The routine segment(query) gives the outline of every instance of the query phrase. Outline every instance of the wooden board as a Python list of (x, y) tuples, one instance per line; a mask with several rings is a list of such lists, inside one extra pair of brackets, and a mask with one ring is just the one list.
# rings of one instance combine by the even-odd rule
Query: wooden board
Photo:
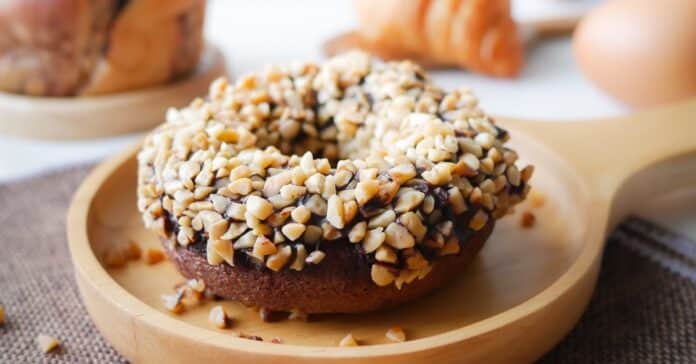
[[(158, 246), (155, 236), (143, 229), (135, 204), (135, 147), (99, 166), (85, 181), (73, 199), (68, 219), (68, 235), (78, 283), (85, 304), (95, 324), (112, 345), (129, 360), (138, 363), (165, 361), (169, 363), (202, 362), (268, 363), (423, 363), (531, 362), (553, 347), (576, 323), (590, 299), (595, 284), (606, 232), (624, 213), (636, 208), (641, 200), (635, 194), (664, 190), (678, 183), (695, 179), (696, 172), (684, 166), (695, 161), (696, 139), (696, 125), (690, 120), (696, 113), (696, 100), (687, 103), (619, 119), (572, 123), (524, 122), (504, 119), (500, 121), (513, 135), (512, 143), (522, 158), (538, 166), (533, 181), (534, 189), (545, 196), (546, 204), (534, 209), (524, 204), (517, 208), (517, 214), (503, 219), (484, 249), (465, 274), (448, 287), (392, 311), (362, 315), (325, 316), (314, 322), (263, 323), (255, 312), (232, 302), (222, 303), (233, 316), (232, 330), (213, 329), (206, 324), (208, 305), (174, 316), (163, 309), (159, 295), (172, 292), (173, 285), (183, 280), (168, 262), (152, 267), (133, 261), (123, 268), (106, 270), (100, 259), (108, 249), (132, 239), (145, 246)], [(387, 343), (384, 333), (394, 324), (403, 327), (410, 339), (403, 343)], [(519, 212), (533, 210), (538, 222), (534, 229), (522, 230), (519, 226)], [(282, 345), (233, 337), (231, 330), (264, 337), (267, 341), (276, 336), (285, 341)], [(355, 348), (340, 348), (335, 345), (350, 331), (365, 345)], [(639, 172), (639, 181), (627, 178)]]
[(211, 81), (218, 77), (226, 74), (224, 57), (220, 50), (208, 44), (201, 57), (199, 65), (193, 74), (184, 79), (162, 86), (110, 95), (87, 97), (34, 97), (0, 92), (0, 112), (3, 116), (0, 120), (0, 133), (29, 138), (52, 139), (79, 139), (105, 137), (147, 130), (162, 122), (166, 108), (173, 106), (184, 106), (195, 97), (206, 94)]

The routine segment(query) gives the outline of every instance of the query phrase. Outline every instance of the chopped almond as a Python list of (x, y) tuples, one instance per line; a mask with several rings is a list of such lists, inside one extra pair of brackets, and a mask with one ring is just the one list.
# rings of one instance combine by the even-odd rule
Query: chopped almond
[(542, 207), (545, 203), (546, 199), (544, 195), (544, 194), (533, 189), (532, 190), (528, 197), (530, 204), (533, 208), (537, 208)]
[(40, 349), (44, 353), (48, 353), (56, 349), (60, 346), (60, 342), (57, 339), (47, 335), (41, 334), (35, 339)]
[(212, 308), (209, 313), (208, 320), (210, 324), (217, 328), (222, 329), (226, 328), (228, 326), (229, 320), (228, 316), (223, 307), (219, 305)]
[(142, 250), (138, 244), (133, 241), (129, 241), (129, 242), (125, 249), (125, 255), (128, 260), (137, 260), (141, 258), (142, 254)]
[(124, 255), (122, 251), (117, 250), (113, 250), (106, 253), (104, 260), (104, 264), (109, 268), (120, 268), (124, 266), (127, 262), (126, 256)]
[(350, 333), (340, 340), (339, 345), (341, 347), (352, 347), (359, 346), (359, 344), (352, 334)]
[(521, 226), (526, 229), (533, 227), (535, 223), (536, 219), (534, 214), (530, 212), (527, 211), (522, 214), (520, 222)]
[(158, 263), (164, 260), (165, 257), (163, 252), (161, 250), (157, 249), (148, 249), (145, 253), (145, 260), (146, 264), (151, 265), (157, 264)]
[(390, 340), (394, 342), (403, 342), (406, 340), (406, 336), (404, 331), (400, 328), (400, 327), (396, 326), (391, 328), (386, 332), (385, 336)]
[(184, 291), (180, 289), (177, 293), (172, 294), (168, 294), (162, 295), (163, 302), (166, 309), (175, 314), (179, 314), (183, 312), (185, 308), (184, 304), (182, 302)]

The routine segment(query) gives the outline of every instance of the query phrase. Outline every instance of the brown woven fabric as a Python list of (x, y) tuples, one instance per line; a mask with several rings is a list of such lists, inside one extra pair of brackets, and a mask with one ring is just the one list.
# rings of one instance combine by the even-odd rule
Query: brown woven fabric
[[(122, 363), (126, 362), (101, 337), (91, 323), (81, 303), (73, 275), (66, 243), (65, 214), (72, 194), (89, 169), (82, 167), (0, 186), (0, 228), (0, 247), (0, 302), (6, 309), (6, 324), (0, 327), (0, 363)], [(588, 310), (575, 330), (557, 348), (541, 360), (545, 363), (696, 363), (696, 245), (684, 238), (665, 232), (642, 220), (630, 219), (614, 233), (606, 251), (597, 292)], [(34, 340), (39, 333), (55, 336), (62, 342), (62, 350), (46, 355), (39, 351)]]

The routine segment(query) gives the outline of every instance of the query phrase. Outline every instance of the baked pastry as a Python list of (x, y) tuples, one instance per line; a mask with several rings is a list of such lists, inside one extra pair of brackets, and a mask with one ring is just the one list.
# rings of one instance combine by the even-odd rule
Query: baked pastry
[(166, 83), (188, 73), (196, 66), (202, 47), (202, 30), (205, 0), (140, 0), (136, 1), (112, 0), (95, 1), (91, 0), (7, 0), (0, 5), (0, 91), (40, 96), (97, 95), (124, 91)]
[(212, 84), (208, 98), (195, 100), (187, 108), (168, 110), (167, 121), (148, 136), (138, 156), (138, 203), (145, 225), (159, 234), (172, 261), (185, 277), (202, 279), (213, 293), (251, 305), (279, 311), (299, 310), (306, 313), (365, 312), (390, 306), (421, 296), (461, 273), (491, 233), (495, 221), (527, 195), (532, 167), (516, 167), (517, 154), (504, 146), (509, 134), (498, 126), (477, 107), (477, 100), (466, 88), (447, 93), (433, 84), (420, 67), (411, 62), (381, 63), (358, 51), (328, 60), (322, 67), (311, 63), (271, 67), (263, 74), (244, 76), (234, 86), (221, 79)]
[(523, 64), (523, 46), (515, 23), (511, 17), (509, 0), (443, 0), (439, 1), (425, 0), (385, 0), (381, 1), (363, 0), (354, 0), (360, 25), (357, 30), (330, 40), (325, 46), (325, 50), (332, 55), (356, 48), (365, 50), (384, 59), (412, 59), (426, 66), (438, 67), (447, 66), (456, 66), (482, 73), (496, 76), (509, 77), (519, 74)]

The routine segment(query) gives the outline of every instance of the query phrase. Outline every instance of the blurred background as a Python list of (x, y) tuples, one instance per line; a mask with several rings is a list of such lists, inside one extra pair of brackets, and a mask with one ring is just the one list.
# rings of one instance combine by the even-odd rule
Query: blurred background
[[(683, 10), (684, 16), (671, 15), (685, 24), (680, 30), (658, 32), (656, 36), (639, 34), (630, 29), (663, 29), (648, 25), (645, 14), (633, 14), (629, 9), (647, 8), (634, 6), (627, 0), (512, 0), (510, 12), (517, 23), (517, 31), (523, 39), (524, 65), (515, 77), (496, 77), (452, 67), (435, 69), (431, 73), (437, 82), (447, 88), (470, 86), (479, 97), (483, 107), (488, 113), (526, 119), (570, 121), (621, 115), (636, 110), (612, 97), (589, 79), (597, 73), (581, 72), (578, 60), (585, 59), (585, 71), (591, 70), (593, 60), (603, 61), (602, 55), (612, 57), (610, 50), (620, 48), (624, 39), (630, 44), (647, 44), (651, 53), (662, 50), (648, 43), (673, 44), (658, 38), (665, 34), (682, 34), (684, 29), (694, 29), (692, 6)], [(285, 63), (292, 60), (320, 60), (326, 57), (323, 47), (333, 37), (363, 26), (352, 0), (335, 0), (329, 1), (307, 0), (286, 1), (282, 0), (247, 1), (235, 0), (208, 0), (203, 30), (206, 41), (222, 50), (229, 75), (233, 78), (248, 72), (260, 70), (268, 63)], [(0, 183), (73, 165), (98, 161), (137, 142), (145, 134), (136, 133), (126, 135), (93, 139), (63, 140), (46, 140), (0, 135)], [(572, 32), (578, 21), (590, 11), (610, 2), (610, 6), (593, 16), (593, 29), (588, 30), (574, 52)], [(673, 207), (668, 216), (657, 214), (679, 230), (695, 235), (696, 229)], [(560, 30), (549, 36), (538, 29), (561, 22)], [(594, 29), (601, 33), (599, 42), (592, 38)], [(680, 10), (675, 6), (661, 6), (657, 9)], [(609, 68), (608, 72), (620, 74), (622, 70)], [(628, 55), (625, 61), (632, 62), (638, 58)], [(657, 2), (637, 0), (644, 5)], [(645, 68), (654, 69), (654, 64), (646, 63)], [(681, 46), (680, 51), (696, 53)], [(680, 23), (670, 19), (667, 23), (672, 25)], [(611, 23), (609, 31), (601, 28)], [(652, 18), (665, 20), (659, 14)], [(667, 3), (679, 3), (680, 0), (671, 0)], [(596, 45), (605, 46), (598, 52)], [(693, 4), (686, 0), (681, 4)]]
[[(225, 55), (229, 73), (232, 77), (248, 72), (260, 70), (267, 64), (292, 60), (323, 59), (322, 45), (328, 38), (357, 27), (357, 19), (351, 0), (318, 1), (314, 0), (285, 1), (281, 0), (248, 1), (230, 0), (210, 0), (208, 4), (204, 33), (207, 40), (220, 48)], [(579, 119), (615, 115), (626, 112), (626, 108), (597, 90), (578, 72), (573, 57), (569, 34), (536, 42), (528, 50), (525, 66), (521, 75), (514, 79), (500, 79), (455, 69), (433, 71), (434, 78), (445, 87), (450, 88), (466, 85), (473, 88), (482, 101), (484, 109), (493, 114), (538, 119)], [(141, 135), (133, 135), (74, 141), (49, 141), (0, 136), (0, 182), (73, 164), (95, 161), (114, 153), (135, 142)], [(579, 16), (600, 0), (512, 0), (512, 13), (521, 22)]]

